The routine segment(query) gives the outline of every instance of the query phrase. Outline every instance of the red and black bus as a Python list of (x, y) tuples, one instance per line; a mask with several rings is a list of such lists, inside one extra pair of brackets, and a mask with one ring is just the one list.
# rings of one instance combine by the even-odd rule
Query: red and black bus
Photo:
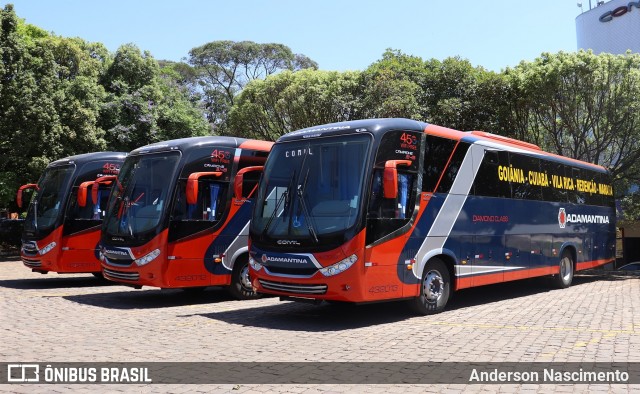
[(273, 147), (260, 182), (250, 228), (250, 274), (256, 291), (293, 299), (312, 299), (358, 303), (407, 298), (418, 312), (425, 314), (442, 311), (453, 290), (537, 276), (551, 276), (558, 287), (570, 286), (575, 271), (601, 266), (615, 260), (615, 215), (612, 182), (609, 174), (603, 167), (547, 153), (532, 144), (478, 131), (464, 132), (407, 119), (372, 119), (324, 125), (300, 130), (282, 136)]
[(117, 175), (126, 155), (121, 152), (96, 152), (67, 157), (53, 162), (47, 166), (37, 184), (28, 184), (20, 187), (17, 194), (18, 205), (22, 207), (23, 191), (30, 189), (35, 190), (28, 208), (22, 236), (21, 258), (24, 264), (35, 272), (46, 273), (50, 272), (67, 273), (92, 273), (99, 277), (101, 270), (98, 248), (100, 237), (100, 228), (106, 207), (111, 184), (103, 183), (95, 188), (95, 199), (90, 202), (81, 195), (89, 190), (85, 187), (101, 177)]
[(130, 152), (117, 179), (109, 203), (102, 230), (101, 246), (103, 274), (107, 279), (138, 288), (146, 286), (193, 289), (217, 285), (230, 285), (230, 292), (237, 298), (249, 298), (255, 296), (248, 277), (248, 224), (252, 203), (250, 198), (257, 184), (270, 149), (273, 143), (240, 138), (213, 136), (180, 139), (151, 144)]

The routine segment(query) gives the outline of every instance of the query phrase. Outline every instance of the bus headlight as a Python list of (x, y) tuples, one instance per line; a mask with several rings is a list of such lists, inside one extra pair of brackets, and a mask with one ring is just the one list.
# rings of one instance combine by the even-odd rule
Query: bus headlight
[(160, 249), (156, 249), (154, 250), (143, 257), (135, 260), (134, 261), (138, 266), (142, 266), (147, 264), (154, 260), (155, 258), (159, 256), (160, 252)]
[(43, 255), (47, 253), (52, 250), (56, 246), (56, 242), (52, 242), (41, 249), (40, 249), (38, 253), (41, 255)]
[(330, 266), (323, 268), (319, 270), (323, 275), (329, 277), (343, 272), (353, 265), (358, 259), (356, 255), (354, 254)]
[(255, 271), (259, 271), (263, 266), (254, 259), (251, 257), (249, 257), (249, 263), (250, 265)]

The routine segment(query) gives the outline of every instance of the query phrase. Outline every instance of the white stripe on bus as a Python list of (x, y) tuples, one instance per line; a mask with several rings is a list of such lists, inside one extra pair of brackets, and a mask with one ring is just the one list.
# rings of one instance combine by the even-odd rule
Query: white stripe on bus
[(419, 249), (415, 258), (418, 264), (414, 265), (413, 272), (417, 279), (421, 279), (424, 266), (425, 266), (431, 251), (442, 249), (456, 221), (459, 217), (470, 191), (484, 155), (484, 147), (477, 144), (472, 144), (465, 155), (452, 186), (426, 237)]

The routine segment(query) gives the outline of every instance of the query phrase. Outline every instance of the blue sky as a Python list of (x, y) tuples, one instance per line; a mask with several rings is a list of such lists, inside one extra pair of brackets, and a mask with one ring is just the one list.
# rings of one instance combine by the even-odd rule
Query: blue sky
[[(134, 43), (141, 49), (150, 51), (155, 58), (178, 61), (187, 56), (190, 49), (215, 40), (249, 40), (261, 43), (273, 42), (288, 45), (294, 52), (304, 54), (317, 61), (322, 70), (363, 70), (381, 57), (387, 47), (426, 59), (456, 56), (467, 59), (474, 65), (497, 71), (517, 65), (522, 60), (531, 61), (543, 52), (576, 51), (575, 19), (581, 11), (575, 0), (487, 0), (483, 2), (468, 0), (251, 0), (182, 0), (176, 1), (152, 0), (5, 0), (0, 4), (12, 3), (18, 16), (30, 23), (61, 36), (76, 37), (104, 43), (112, 52), (125, 43)], [(589, 0), (582, 0), (584, 11), (589, 8)]]

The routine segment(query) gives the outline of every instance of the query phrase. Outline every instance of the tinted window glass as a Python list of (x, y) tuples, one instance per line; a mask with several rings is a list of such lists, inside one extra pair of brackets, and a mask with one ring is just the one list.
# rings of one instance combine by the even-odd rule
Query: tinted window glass
[(467, 143), (460, 141), (457, 145), (449, 163), (445, 170), (444, 176), (443, 176), (437, 189), (437, 193), (448, 193), (451, 188), (461, 166), (465, 156), (468, 150), (470, 145)]
[(607, 174), (600, 173), (598, 176), (598, 192), (601, 197), (601, 204), (604, 206), (615, 207), (615, 202), (613, 192), (611, 175)]
[[(268, 155), (268, 152), (254, 151), (242, 150), (242, 153), (239, 159), (238, 167), (238, 171), (246, 167), (263, 166)], [(244, 179), (243, 184), (242, 196), (247, 197), (252, 196), (252, 194), (257, 188), (258, 182), (263, 171), (251, 171), (244, 173), (243, 178)]]
[(585, 169), (580, 169), (580, 177), (576, 179), (576, 190), (584, 196), (585, 204), (592, 205), (602, 205), (602, 198), (598, 190), (598, 184), (599, 174), (593, 171)]
[(510, 153), (510, 165), (520, 173), (512, 182), (513, 198), (517, 199), (532, 200), (540, 200), (542, 197), (542, 188), (549, 188), (549, 182), (547, 174), (540, 169), (540, 161), (536, 158), (524, 155), (514, 153)]
[(582, 171), (577, 168), (569, 168), (567, 172), (571, 174), (570, 184), (569, 188), (570, 188), (569, 196), (570, 198), (570, 202), (580, 204), (586, 204), (586, 196), (583, 188), (578, 189), (578, 183), (577, 181), (582, 179)]
[(559, 163), (542, 160), (541, 165), (541, 170), (549, 176), (550, 186), (542, 189), (543, 197), (543, 201), (562, 202), (568, 202), (568, 192), (567, 188), (569, 184), (568, 179), (565, 175), (565, 166)]
[(508, 153), (503, 151), (498, 151), (486, 150), (475, 180), (474, 189), (476, 195), (492, 197), (511, 198), (511, 190), (510, 173), (512, 179), (514, 176), (514, 172), (510, 170)]
[(422, 190), (425, 192), (434, 192), (438, 182), (440, 179), (447, 163), (456, 145), (456, 141), (428, 135), (426, 138), (426, 152), (425, 157), (423, 183)]

